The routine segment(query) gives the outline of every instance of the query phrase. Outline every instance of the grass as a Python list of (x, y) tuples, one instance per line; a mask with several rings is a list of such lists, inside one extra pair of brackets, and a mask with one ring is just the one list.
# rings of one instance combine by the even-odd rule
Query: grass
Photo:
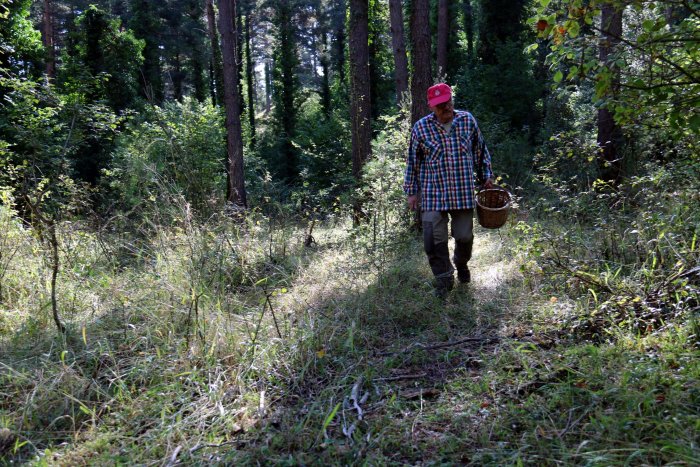
[(390, 248), (378, 248), (370, 236), (349, 234), (348, 225), (316, 226), (314, 247), (303, 247), (304, 229), (292, 223), (270, 225), (263, 219), (241, 231), (218, 219), (202, 225), (184, 219), (179, 226), (155, 231), (126, 263), (114, 252), (130, 250), (123, 236), (99, 238), (85, 227), (64, 225), (59, 305), (70, 332), (61, 338), (52, 327), (42, 246), (17, 224), (5, 231), (22, 240), (8, 270), (0, 312), (0, 449), (2, 463), (25, 462), (36, 465), (115, 464), (362, 464), (589, 465), (696, 464), (699, 457), (700, 368), (691, 324), (679, 320), (643, 336), (621, 326), (605, 343), (573, 338), (569, 327), (584, 305), (550, 287), (541, 275), (527, 273), (532, 258), (511, 249), (513, 230), (493, 234), (478, 230), (472, 267), (474, 283), (457, 287), (444, 305), (432, 297), (429, 270), (419, 240), (398, 236)]

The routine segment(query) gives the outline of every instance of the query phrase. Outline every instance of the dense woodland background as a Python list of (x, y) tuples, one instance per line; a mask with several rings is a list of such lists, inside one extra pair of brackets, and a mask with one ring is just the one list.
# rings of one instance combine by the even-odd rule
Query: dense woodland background
[[(274, 0), (60, 1), (0, 0), (0, 458), (2, 463), (192, 463), (231, 462), (415, 464), (695, 464), (700, 456), (699, 304), (700, 272), (700, 2), (681, 0)], [(412, 123), (427, 114), (426, 89), (440, 80), (454, 86), (456, 107), (473, 112), (487, 141), (499, 183), (513, 191), (516, 200), (508, 225), (497, 232), (478, 231), (473, 283), (440, 305), (430, 294), (430, 275), (401, 188), (408, 137)]]

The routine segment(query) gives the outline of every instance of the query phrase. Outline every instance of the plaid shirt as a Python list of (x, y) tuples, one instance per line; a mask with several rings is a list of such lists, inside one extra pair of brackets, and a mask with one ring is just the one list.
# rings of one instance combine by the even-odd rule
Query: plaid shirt
[[(493, 178), (491, 167), (491, 158), (475, 119), (469, 112), (456, 110), (450, 133), (446, 132), (433, 113), (417, 121), (412, 129), (403, 188), (408, 196), (421, 192), (421, 207), (423, 211), (443, 211), (474, 208), (475, 170), (484, 181), (488, 178)], [(480, 171), (478, 166), (480, 158), (483, 163)]]

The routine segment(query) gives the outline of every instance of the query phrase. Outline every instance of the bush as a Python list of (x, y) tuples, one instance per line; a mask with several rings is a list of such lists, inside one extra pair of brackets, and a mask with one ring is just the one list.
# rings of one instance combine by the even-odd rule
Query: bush
[(226, 179), (225, 161), (226, 155), (225, 134), (221, 115), (218, 109), (191, 99), (185, 99), (184, 103), (170, 102), (161, 107), (152, 107), (142, 120), (134, 121), (118, 142), (114, 152), (111, 167), (107, 172), (107, 182), (112, 192), (107, 196), (118, 203), (119, 208), (128, 211), (139, 205), (158, 203), (173, 195), (182, 196), (197, 215), (206, 216), (221, 208), (225, 199)]

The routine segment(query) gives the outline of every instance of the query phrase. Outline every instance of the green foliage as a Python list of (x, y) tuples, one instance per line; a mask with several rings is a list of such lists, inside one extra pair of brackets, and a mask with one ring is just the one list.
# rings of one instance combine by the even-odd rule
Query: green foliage
[(129, 26), (133, 31), (135, 36), (143, 41), (143, 61), (139, 91), (141, 96), (154, 104), (159, 104), (163, 101), (164, 89), (161, 65), (161, 53), (159, 47), (161, 39), (157, 36), (162, 27), (160, 18), (157, 13), (156, 5), (146, 0), (129, 0), (131, 19)]
[[(81, 165), (80, 155), (97, 146), (104, 145), (116, 134), (120, 119), (104, 106), (85, 102), (73, 96), (62, 96), (54, 91), (53, 87), (47, 87), (25, 79), (0, 79), (0, 86), (8, 90), (7, 99), (11, 104), (3, 107), (0, 112), (0, 140), (5, 144), (0, 154), (0, 163), (5, 168), (0, 175), (0, 184), (13, 189), (17, 199), (32, 195), (36, 199), (55, 193), (48, 198), (54, 199), (57, 209), (66, 199), (56, 198), (54, 183), (72, 184), (71, 179), (84, 173), (88, 169), (105, 162), (97, 157), (99, 153), (91, 153), (93, 158), (89, 160), (89, 166)], [(38, 198), (36, 190), (45, 194)]]
[[(42, 57), (43, 51), (40, 33), (33, 26), (29, 18), (30, 12), (31, 0), (1, 0), (0, 5), (0, 70), (12, 73), (19, 73), (36, 77), (40, 76), (40, 68), (43, 61)], [(2, 88), (0, 88), (0, 95), (2, 95)]]
[(326, 116), (317, 97), (313, 97), (306, 100), (300, 111), (297, 135), (293, 143), (299, 150), (299, 164), (301, 168), (303, 184), (313, 193), (326, 192), (325, 196), (333, 198), (352, 184), (351, 161), (349, 150), (351, 137), (348, 123), (339, 112), (332, 112), (330, 118)]
[(158, 209), (174, 195), (181, 195), (199, 216), (208, 216), (221, 207), (224, 198), (226, 182), (225, 165), (225, 136), (222, 116), (219, 109), (188, 98), (182, 103), (170, 102), (161, 107), (152, 107), (142, 119), (132, 121), (130, 127), (118, 140), (105, 182), (110, 188), (113, 197), (119, 200), (120, 210), (129, 211), (137, 207), (153, 209)]
[[(698, 340), (700, 293), (700, 163), (688, 106), (669, 137), (673, 110), (664, 105), (682, 97), (662, 83), (661, 58), (619, 64), (626, 80), (651, 63), (650, 84), (666, 95), (643, 94), (630, 80), (620, 98), (600, 94), (614, 80), (598, 65), (585, 71), (599, 83), (582, 79), (574, 62), (596, 46), (585, 17), (583, 2), (539, 2), (547, 16), (556, 9), (567, 17), (557, 47), (574, 47), (547, 75), (537, 57), (523, 54), (523, 25), (501, 20), (519, 16), (524, 2), (481, 1), (481, 60), (456, 77), (457, 106), (474, 112), (493, 155), (494, 169), (509, 185), (526, 187), (512, 224), (493, 234), (476, 227), (472, 284), (458, 286), (445, 304), (433, 301), (423, 246), (410, 230), (413, 218), (401, 189), (410, 124), (403, 113), (394, 116), (386, 31), (379, 27), (386, 14), (384, 3), (373, 1), (373, 45), (378, 48), (373, 152), (359, 185), (351, 178), (346, 84), (335, 69), (330, 115), (311, 90), (313, 74), (299, 69), (310, 57), (312, 35), (299, 26), (314, 22), (315, 5), (271, 2), (277, 23), (275, 115), (262, 117), (259, 145), (245, 152), (246, 181), (253, 207), (238, 223), (223, 215), (225, 147), (221, 110), (190, 99), (147, 108), (139, 115), (115, 112), (138, 107), (134, 83), (113, 70), (135, 76), (140, 47), (144, 47), (144, 97), (177, 96), (177, 76), (163, 89), (161, 59), (169, 60), (172, 72), (195, 69), (196, 28), (201, 2), (176, 0), (161, 3), (129, 1), (130, 27), (138, 28), (145, 45), (93, 7), (86, 10), (67, 44), (58, 88), (31, 80), (18, 60), (0, 82), (4, 94), (0, 117), (0, 456), (9, 463), (124, 464), (319, 464), (677, 464), (697, 460)], [(605, 100), (618, 111), (631, 141), (622, 151), (631, 176), (615, 187), (596, 181), (595, 108)], [(671, 16), (636, 0), (625, 5), (650, 7), (628, 17), (629, 34), (650, 51), (667, 40), (693, 39), (694, 19), (678, 10)], [(56, 301), (68, 331), (59, 338), (50, 333), (51, 275), (56, 271)], [(96, 179), (100, 214), (85, 216), (89, 191), (79, 179)], [(667, 58), (694, 68), (693, 44), (668, 51)], [(363, 199), (364, 223), (350, 228), (351, 200)], [(53, 228), (57, 270), (48, 258), (46, 228)], [(652, 105), (632, 116), (622, 110), (635, 99)], [(346, 10), (333, 0), (330, 15), (342, 24)], [(22, 223), (39, 212), (25, 202), (38, 206), (48, 222)], [(542, 82), (560, 82), (557, 93), (546, 97)], [(693, 101), (695, 88), (687, 83), (677, 88)], [(332, 51), (342, 42), (333, 31)]]
[(144, 47), (144, 41), (136, 39), (130, 31), (122, 28), (119, 20), (110, 18), (108, 14), (93, 5), (78, 17), (69, 35), (63, 59), (64, 63), (58, 75), (59, 86), (64, 92), (82, 94), (93, 103), (102, 101), (116, 111), (124, 110), (134, 105), (138, 90), (138, 78), (139, 68), (143, 60), (142, 52)]
[(276, 44), (274, 55), (273, 82), (273, 99), (275, 104), (274, 113), (279, 158), (277, 163), (271, 165), (276, 175), (288, 182), (295, 181), (300, 172), (298, 164), (298, 154), (293, 142), (297, 131), (296, 127), (300, 102), (299, 63), (298, 47), (294, 19), (294, 10), (288, 1), (276, 2), (274, 22), (279, 26), (275, 29), (275, 40)]
[(395, 96), (395, 86), (393, 76), (394, 61), (391, 51), (391, 39), (387, 32), (387, 26), (389, 15), (388, 3), (377, 0), (370, 0), (368, 9), (369, 21), (369, 53), (371, 114), (374, 124), (378, 123), (379, 118), (397, 107)]
[(523, 53), (521, 43), (508, 40), (495, 50), (495, 64), (476, 64), (466, 69), (457, 79), (455, 102), (458, 108), (465, 108), (473, 112), (478, 121), (495, 119), (504, 121), (513, 128), (519, 130), (523, 128), (535, 134), (542, 121), (542, 108), (539, 102), (543, 91), (543, 85), (536, 80), (533, 71), (533, 62)]
[[(678, 138), (700, 132), (700, 119), (696, 118), (694, 110), (700, 103), (697, 98), (699, 88), (698, 77), (700, 70), (697, 59), (700, 49), (696, 34), (700, 26), (698, 15), (700, 8), (696, 2), (686, 2), (681, 6), (671, 1), (652, 2), (644, 0), (621, 2), (612, 0), (589, 2), (572, 0), (556, 3), (542, 0), (535, 16), (528, 20), (531, 25), (540, 20), (543, 28), (539, 36), (548, 40), (551, 48), (548, 58), (555, 75), (555, 82), (563, 85), (588, 80), (595, 84), (594, 102), (613, 111), (617, 122), (623, 126), (641, 125), (646, 128), (667, 125), (671, 131), (670, 136)], [(598, 56), (599, 38), (601, 31), (598, 20), (603, 5), (612, 5), (624, 11), (623, 36), (606, 63), (600, 62)], [(620, 74), (619, 86), (613, 77)]]
[(580, 338), (599, 340), (614, 337), (617, 327), (644, 334), (651, 332), (671, 322), (683, 322), (690, 318), (700, 299), (700, 277), (696, 267), (700, 260), (697, 243), (700, 214), (696, 200), (700, 169), (696, 160), (687, 158), (675, 163), (648, 163), (643, 175), (633, 177), (616, 189), (595, 184), (587, 189), (582, 188), (587, 184), (573, 179), (560, 181), (547, 170), (542, 171), (541, 184), (550, 190), (549, 196), (537, 202), (547, 219), (545, 228), (523, 231), (538, 252), (537, 266), (529, 272), (540, 271), (550, 277), (549, 283), (555, 293), (562, 293), (581, 302), (582, 314), (575, 317), (574, 330)]
[(358, 227), (364, 235), (361, 239), (369, 251), (368, 256), (376, 259), (374, 266), (380, 270), (384, 269), (387, 256), (407, 238), (414, 213), (408, 210), (402, 188), (406, 156), (408, 148), (409, 121), (405, 112), (396, 116), (384, 117), (381, 123), (384, 128), (373, 143), (373, 157), (368, 161), (363, 169), (362, 185), (356, 189), (358, 199), (365, 199), (362, 209), (367, 221)]

